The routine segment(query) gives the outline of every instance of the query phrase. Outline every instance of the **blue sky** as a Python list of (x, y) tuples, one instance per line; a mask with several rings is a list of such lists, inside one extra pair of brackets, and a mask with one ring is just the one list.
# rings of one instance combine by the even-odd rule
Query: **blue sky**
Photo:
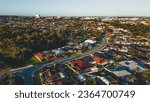
[(39, 14), (43, 16), (150, 16), (150, 0), (0, 0), (0, 15), (30, 15), (30, 16), (34, 15)]

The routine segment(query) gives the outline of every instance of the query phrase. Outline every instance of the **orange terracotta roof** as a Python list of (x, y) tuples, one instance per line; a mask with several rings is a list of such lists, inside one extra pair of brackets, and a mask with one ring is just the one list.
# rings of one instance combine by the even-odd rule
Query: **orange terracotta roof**
[(94, 57), (93, 60), (98, 63), (102, 63), (107, 61), (106, 60), (102, 58), (96, 57)]

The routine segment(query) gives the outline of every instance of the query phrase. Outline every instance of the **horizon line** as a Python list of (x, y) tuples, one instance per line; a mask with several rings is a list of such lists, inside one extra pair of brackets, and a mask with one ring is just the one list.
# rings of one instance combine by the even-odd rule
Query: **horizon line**
[(109, 15), (103, 15), (105, 16), (99, 15), (90, 15), (92, 16), (88, 15), (79, 15), (81, 16), (73, 15), (42, 15), (38, 14), (32, 15), (21, 15), (15, 14), (17, 15), (13, 14), (5, 15), (6, 14), (2, 15), (4, 14), (0, 14), (0, 16), (19, 16), (30, 17), (34, 17), (36, 15), (40, 15), (42, 17), (150, 17), (150, 16), (146, 16), (140, 15), (142, 16), (138, 15), (111, 15), (113, 16)]

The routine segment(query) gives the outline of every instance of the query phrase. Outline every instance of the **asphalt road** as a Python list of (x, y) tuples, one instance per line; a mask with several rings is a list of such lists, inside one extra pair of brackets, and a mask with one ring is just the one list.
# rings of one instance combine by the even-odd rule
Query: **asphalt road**
[(60, 60), (57, 60), (52, 62), (42, 63), (39, 65), (33, 65), (35, 66), (29, 65), (29, 66), (16, 69), (12, 69), (11, 72), (14, 72), (16, 76), (21, 76), (24, 80), (24, 85), (33, 85), (33, 81), (34, 73), (38, 70), (44, 68), (44, 67), (52, 65), (54, 63), (66, 63), (72, 60), (74, 60), (88, 56), (95, 53), (96, 52), (97, 52), (105, 48), (108, 44), (107, 40), (104, 38), (103, 37), (101, 45), (98, 46), (87, 52), (86, 52), (83, 54), (75, 56)]

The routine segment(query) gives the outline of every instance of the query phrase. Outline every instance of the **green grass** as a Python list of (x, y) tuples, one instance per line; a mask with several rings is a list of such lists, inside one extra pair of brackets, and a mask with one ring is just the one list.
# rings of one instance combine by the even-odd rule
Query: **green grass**
[(76, 53), (74, 53), (69, 56), (70, 57), (79, 55)]
[(102, 75), (102, 71), (98, 71), (98, 72), (93, 73), (93, 75), (97, 75), (98, 76)]

